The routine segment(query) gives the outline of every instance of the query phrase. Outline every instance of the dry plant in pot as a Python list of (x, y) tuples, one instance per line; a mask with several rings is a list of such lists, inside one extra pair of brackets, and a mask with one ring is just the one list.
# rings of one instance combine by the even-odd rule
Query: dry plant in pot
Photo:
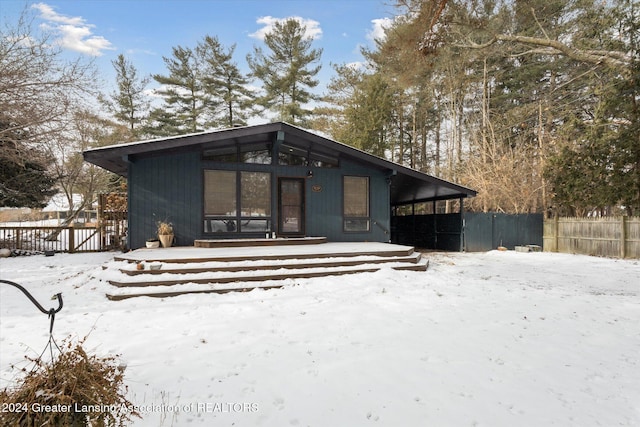
[(172, 245), (174, 238), (174, 233), (172, 224), (164, 221), (162, 221), (157, 223), (157, 227), (158, 237), (164, 248), (169, 247)]

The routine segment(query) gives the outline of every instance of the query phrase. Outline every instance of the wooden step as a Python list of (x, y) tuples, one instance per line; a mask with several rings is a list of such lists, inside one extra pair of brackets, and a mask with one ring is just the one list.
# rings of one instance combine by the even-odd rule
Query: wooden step
[(255, 289), (271, 289), (285, 286), (277, 281), (288, 279), (299, 279), (336, 276), (379, 271), (384, 268), (399, 270), (426, 271), (430, 263), (410, 246), (374, 243), (332, 243), (285, 248), (271, 247), (189, 248), (145, 249), (133, 251), (114, 259), (125, 262), (162, 263), (159, 269), (146, 268), (142, 270), (115, 267), (123, 278), (117, 279), (112, 274), (109, 283), (121, 290), (107, 293), (107, 298), (114, 301), (141, 296), (148, 296), (161, 298), (186, 294), (210, 293), (246, 292)]
[(196, 290), (183, 291), (163, 292), (153, 292), (129, 294), (106, 294), (107, 298), (112, 301), (119, 301), (131, 298), (140, 297), (151, 297), (162, 298), (190, 294), (211, 294), (209, 293), (223, 294), (233, 292), (248, 292), (257, 289), (264, 289), (264, 290), (281, 288), (285, 285), (272, 285), (270, 286), (240, 287), (218, 289)]
[(216, 267), (199, 266), (179, 268), (174, 267), (155, 269), (151, 269), (146, 266), (144, 270), (120, 269), (121, 272), (130, 276), (145, 275), (155, 275), (168, 273), (175, 274), (188, 274), (210, 272), (230, 272), (285, 269), (294, 269), (332, 267), (353, 266), (364, 264), (379, 264), (403, 262), (413, 264), (417, 264), (421, 258), (421, 253), (415, 252), (409, 256), (399, 257), (370, 257), (364, 260), (360, 260), (340, 257), (335, 259), (327, 260), (323, 258), (318, 259), (314, 262), (311, 260), (304, 262), (296, 262), (289, 260), (288, 262), (267, 264), (258, 262), (250, 265), (245, 264), (241, 265), (234, 265), (234, 263), (228, 263), (227, 265)]
[(263, 247), (257, 246), (238, 248), (212, 248), (208, 249), (202, 248), (184, 247), (157, 249), (140, 249), (114, 257), (115, 261), (140, 262), (185, 263), (255, 261), (327, 258), (368, 256), (393, 257), (408, 256), (415, 252), (413, 247), (399, 245), (370, 243), (361, 245), (356, 249), (328, 243), (315, 245), (302, 245), (293, 250), (289, 247), (275, 246)]
[[(219, 294), (223, 294), (233, 292), (248, 292), (257, 289), (269, 290), (270, 289), (278, 289), (285, 286), (281, 284), (273, 285), (241, 286), (236, 286), (213, 289), (199, 289), (172, 291), (162, 292), (164, 291), (154, 292), (139, 292), (127, 294), (105, 294), (109, 300), (118, 301), (138, 297), (148, 297), (163, 298), (191, 294), (208, 294), (212, 293)], [(416, 266), (396, 267), (397, 270), (404, 270), (409, 269), (419, 271), (425, 271), (428, 267), (429, 261)], [(338, 274), (331, 274), (334, 275), (356, 274), (367, 271), (375, 271), (379, 269), (373, 269), (369, 270), (351, 270), (343, 271)], [(317, 277), (328, 277), (332, 275), (314, 276)], [(285, 278), (293, 278), (293, 276), (288, 276)]]
[[(183, 279), (173, 280), (166, 280), (138, 281), (125, 282), (109, 280), (110, 284), (117, 287), (137, 287), (160, 286), (170, 286), (188, 283), (205, 284), (220, 284), (238, 282), (260, 282), (270, 280), (276, 280), (323, 277), (350, 274), (379, 271), (381, 267), (376, 266), (372, 267), (340, 268), (327, 269), (319, 271), (303, 271), (306, 269), (301, 269), (297, 272), (279, 273), (270, 273), (266, 272), (258, 275), (236, 275), (208, 278), (199, 278), (187, 277)], [(390, 267), (396, 270), (401, 270), (424, 271), (428, 268), (428, 261), (423, 263), (410, 264), (406, 266), (396, 266)]]

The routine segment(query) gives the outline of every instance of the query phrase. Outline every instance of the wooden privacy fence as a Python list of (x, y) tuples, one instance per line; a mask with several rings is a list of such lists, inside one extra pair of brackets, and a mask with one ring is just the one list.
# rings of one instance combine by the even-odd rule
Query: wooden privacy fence
[(543, 242), (544, 250), (552, 252), (573, 253), (597, 256), (628, 258), (640, 258), (640, 217), (623, 217), (585, 218), (578, 218), (558, 217), (544, 221), (544, 233)]

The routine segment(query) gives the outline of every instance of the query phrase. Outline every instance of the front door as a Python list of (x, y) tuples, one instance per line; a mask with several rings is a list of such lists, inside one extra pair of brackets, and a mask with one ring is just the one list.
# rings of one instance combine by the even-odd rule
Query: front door
[(279, 178), (278, 200), (279, 208), (279, 234), (286, 236), (304, 236), (305, 232), (305, 226), (304, 222), (305, 216), (305, 182), (303, 178)]

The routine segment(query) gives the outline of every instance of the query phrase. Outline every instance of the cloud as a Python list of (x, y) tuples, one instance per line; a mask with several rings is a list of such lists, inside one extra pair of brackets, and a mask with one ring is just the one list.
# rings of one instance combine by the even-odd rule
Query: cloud
[(390, 27), (393, 23), (393, 19), (389, 18), (382, 18), (378, 19), (372, 19), (372, 28), (367, 34), (367, 39), (373, 41), (378, 40), (383, 42), (386, 38), (385, 30)]
[(51, 6), (44, 3), (36, 3), (32, 7), (40, 12), (40, 18), (46, 22), (40, 26), (44, 29), (50, 31), (57, 36), (56, 43), (62, 47), (68, 49), (93, 56), (102, 56), (104, 50), (115, 50), (110, 41), (101, 36), (93, 35), (92, 30), (95, 26), (87, 23), (83, 17), (71, 17), (59, 14)]
[(254, 33), (249, 34), (249, 36), (260, 40), (264, 40), (265, 35), (271, 32), (276, 23), (285, 21), (289, 19), (293, 19), (297, 21), (306, 28), (305, 35), (308, 38), (316, 40), (321, 38), (322, 34), (322, 30), (320, 27), (320, 23), (311, 19), (306, 19), (296, 16), (285, 18), (277, 18), (269, 16), (265, 16), (257, 19), (257, 23), (264, 26)]
[(128, 55), (136, 55), (140, 54), (144, 55), (157, 56), (157, 54), (155, 51), (143, 49), (139, 49), (131, 48), (132, 49), (127, 49), (125, 53)]

